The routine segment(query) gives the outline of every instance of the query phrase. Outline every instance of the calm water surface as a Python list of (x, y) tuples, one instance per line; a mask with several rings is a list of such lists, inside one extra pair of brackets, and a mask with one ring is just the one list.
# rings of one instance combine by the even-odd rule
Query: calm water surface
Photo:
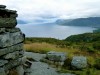
[(70, 26), (65, 26), (50, 24), (52, 25), (48, 24), (44, 25), (46, 24), (42, 25), (44, 24), (34, 24), (36, 25), (32, 24), (19, 24), (17, 27), (21, 28), (22, 32), (26, 34), (26, 37), (50, 37), (60, 39), (64, 39), (69, 36), (72, 35), (84, 33), (88, 32), (92, 32), (94, 29), (95, 28), (88, 27), (84, 27)]

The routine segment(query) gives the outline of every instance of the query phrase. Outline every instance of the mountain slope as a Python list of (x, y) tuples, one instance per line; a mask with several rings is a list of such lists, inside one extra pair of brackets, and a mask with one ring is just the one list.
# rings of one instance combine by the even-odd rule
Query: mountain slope
[(75, 26), (84, 26), (95, 27), (99, 27), (100, 29), (100, 17), (91, 17), (87, 18), (82, 18), (72, 19), (64, 20), (60, 19), (55, 22), (58, 24), (64, 25)]

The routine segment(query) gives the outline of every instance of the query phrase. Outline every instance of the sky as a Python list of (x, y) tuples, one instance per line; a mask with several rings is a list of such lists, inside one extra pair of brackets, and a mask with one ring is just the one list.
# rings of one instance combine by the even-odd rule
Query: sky
[(59, 18), (64, 19), (69, 19), (76, 18), (87, 17), (100, 16), (100, 0), (0, 0), (0, 4), (2, 4), (6, 5), (8, 9), (10, 9), (17, 10), (19, 15), (18, 19), (31, 21), (34, 20), (45, 19), (43, 20), (59, 19)]

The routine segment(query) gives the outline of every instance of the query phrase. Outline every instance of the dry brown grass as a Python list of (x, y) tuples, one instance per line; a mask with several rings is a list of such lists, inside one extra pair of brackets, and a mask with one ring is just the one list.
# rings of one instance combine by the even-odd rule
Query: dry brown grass
[(26, 51), (38, 53), (46, 53), (50, 51), (64, 52), (69, 55), (66, 55), (70, 58), (71, 58), (76, 55), (80, 56), (83, 55), (81, 56), (86, 56), (88, 58), (89, 62), (92, 62), (90, 63), (94, 64), (94, 59), (100, 57), (100, 52), (98, 53), (89, 53), (85, 51), (87, 50), (82, 51), (84, 50), (81, 50), (73, 48), (62, 48), (52, 44), (44, 43), (32, 43), (28, 44), (24, 44), (24, 48)]
[(85, 49), (84, 51), (82, 50), (83, 51), (73, 48), (62, 48), (52, 44), (44, 43), (32, 43), (28, 44), (24, 44), (24, 49), (27, 51), (31, 52), (35, 52), (38, 53), (36, 52), (41, 53), (47, 53), (48, 51), (52, 51), (63, 52), (68, 53), (68, 56), (71, 57), (75, 55), (80, 55), (87, 56), (91, 57), (90, 56), (94, 57), (92, 56), (98, 57), (100, 53), (98, 55), (97, 53), (89, 54), (88, 51), (87, 53)]

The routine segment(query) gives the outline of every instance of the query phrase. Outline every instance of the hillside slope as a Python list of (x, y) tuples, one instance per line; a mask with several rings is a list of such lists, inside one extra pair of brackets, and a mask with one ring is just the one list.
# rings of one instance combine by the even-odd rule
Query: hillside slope
[(56, 23), (62, 25), (75, 26), (84, 26), (95, 27), (99, 27), (100, 29), (100, 17), (91, 17), (87, 18), (83, 18), (71, 19), (66, 20), (60, 19), (56, 21)]

